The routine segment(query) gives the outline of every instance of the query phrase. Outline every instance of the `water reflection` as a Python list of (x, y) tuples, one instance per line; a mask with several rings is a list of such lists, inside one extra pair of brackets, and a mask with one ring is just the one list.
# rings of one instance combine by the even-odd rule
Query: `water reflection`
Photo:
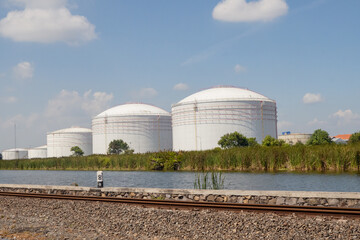
[[(319, 174), (313, 173), (309, 174), (291, 173), (244, 173), (232, 172), (230, 173), (222, 173), (225, 178), (225, 189), (252, 190), (278, 190), (301, 191), (327, 191), (350, 192), (360, 192), (360, 176), (357, 174)], [(104, 171), (104, 183), (105, 187), (130, 187), (153, 188), (179, 188), (192, 189), (194, 184), (196, 173), (192, 172), (157, 172), (135, 171)], [(80, 186), (96, 187), (96, 171), (14, 171), (0, 170), (0, 184), (20, 184), (43, 185), (62, 185), (69, 186), (73, 183), (77, 183)]]

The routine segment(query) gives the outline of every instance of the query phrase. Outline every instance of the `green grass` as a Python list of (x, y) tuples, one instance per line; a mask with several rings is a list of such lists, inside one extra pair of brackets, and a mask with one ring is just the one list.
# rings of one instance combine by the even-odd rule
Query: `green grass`
[(297, 171), (308, 172), (313, 171), (330, 172), (344, 172), (359, 171), (360, 165), (360, 144), (356, 145), (334, 145), (312, 146), (259, 147), (245, 147), (222, 150), (218, 148), (206, 151), (175, 152), (168, 152), (137, 154), (109, 155), (95, 155), (80, 157), (70, 157), (24, 160), (0, 161), (0, 169), (5, 170), (153, 170), (158, 162), (163, 167), (162, 170), (170, 170), (175, 169), (187, 171)]
[(223, 177), (221, 172), (216, 172), (212, 171), (211, 173), (207, 172), (197, 173), (194, 183), (194, 189), (213, 189), (215, 190), (224, 189), (224, 185), (225, 177)]

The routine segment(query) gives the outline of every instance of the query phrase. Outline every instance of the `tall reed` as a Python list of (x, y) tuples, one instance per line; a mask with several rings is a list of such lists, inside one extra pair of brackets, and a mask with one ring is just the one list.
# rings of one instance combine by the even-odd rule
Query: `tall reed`
[(223, 189), (224, 187), (224, 185), (225, 177), (221, 175), (223, 174), (220, 172), (213, 172), (212, 170), (210, 178), (209, 176), (209, 172), (196, 173), (194, 184), (194, 189), (212, 189), (216, 190)]
[(137, 154), (109, 155), (95, 155), (79, 157), (70, 157), (24, 160), (0, 161), (0, 169), (8, 169), (31, 170), (39, 169), (48, 170), (148, 170), (154, 169), (154, 158), (164, 164), (164, 170), (210, 171), (301, 171), (305, 172), (312, 171), (330, 172), (329, 171), (339, 172), (360, 171), (360, 144), (355, 145), (346, 145), (300, 146), (266, 147), (246, 147), (227, 149), (223, 150), (218, 148), (212, 150), (202, 151), (176, 152), (168, 152)]

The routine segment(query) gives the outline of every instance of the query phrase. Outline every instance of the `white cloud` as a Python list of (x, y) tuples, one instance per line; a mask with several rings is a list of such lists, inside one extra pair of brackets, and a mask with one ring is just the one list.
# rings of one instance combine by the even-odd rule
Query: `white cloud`
[(222, 51), (230, 47), (242, 39), (252, 35), (257, 32), (260, 28), (261, 27), (254, 27), (232, 38), (228, 39), (216, 44), (209, 47), (203, 51), (190, 57), (181, 63), (181, 66), (185, 66), (190, 65), (204, 61)]
[(58, 121), (58, 118), (69, 118), (76, 117), (80, 116), (85, 117), (91, 116), (97, 114), (106, 109), (113, 98), (113, 94), (109, 94), (104, 92), (96, 92), (92, 94), (92, 91), (90, 90), (81, 95), (76, 91), (62, 90), (56, 97), (48, 101), (48, 105), (45, 111), (45, 116), (49, 118), (56, 118)]
[(189, 88), (187, 84), (183, 83), (179, 83), (177, 84), (172, 88), (175, 90), (180, 91), (187, 90)]
[(222, 21), (235, 22), (246, 22), (265, 21), (269, 21), (281, 16), (287, 14), (288, 10), (288, 6), (285, 0), (259, 0), (255, 1), (239, 0), (223, 0), (217, 4), (213, 10), (212, 15), (214, 19)]
[(360, 119), (360, 115), (352, 112), (352, 110), (348, 109), (346, 110), (340, 110), (333, 114), (333, 117), (344, 120), (344, 121), (348, 122), (354, 120), (358, 120)]
[(58, 117), (70, 114), (75, 110), (75, 111), (81, 109), (82, 102), (82, 98), (77, 91), (71, 91), (63, 90), (54, 98), (49, 100), (45, 114), (46, 117)]
[(194, 55), (190, 57), (181, 63), (181, 66), (185, 66), (194, 64), (195, 63), (201, 62), (216, 54), (216, 52), (217, 52), (223, 48), (222, 44), (218, 44), (220, 45), (214, 45), (202, 52)]
[(323, 100), (323, 99), (321, 95), (322, 94), (306, 93), (303, 98), (303, 103), (308, 104), (316, 103), (324, 101)]
[(138, 91), (133, 93), (133, 97), (139, 99), (147, 98), (151, 98), (156, 96), (158, 95), (157, 91), (153, 88), (143, 88)]
[(278, 121), (278, 128), (284, 130), (288, 130), (286, 129), (293, 126), (293, 123), (288, 121)]
[(360, 127), (360, 116), (358, 113), (354, 113), (352, 110), (348, 109), (344, 110), (339, 110), (336, 112), (330, 115), (324, 120), (320, 120), (317, 118), (315, 118), (307, 123), (307, 126), (311, 127), (312, 130), (317, 128), (321, 128), (327, 131), (333, 135), (348, 133), (351, 133), (357, 131)]
[(12, 104), (10, 103), (15, 103), (19, 100), (17, 98), (13, 96), (8, 96), (10, 97), (6, 97), (1, 100), (5, 103)]
[(0, 152), (5, 149), (14, 147), (14, 124), (16, 124), (17, 147), (26, 148), (30, 146), (38, 146), (42, 145), (46, 143), (46, 129), (43, 129), (44, 123), (40, 117), (40, 115), (36, 113), (31, 113), (26, 115), (20, 114), (15, 115), (11, 117), (0, 119), (0, 134), (2, 137), (0, 140)]
[[(109, 105), (113, 98), (113, 94), (102, 92), (93, 92), (90, 90), (82, 94), (75, 91), (62, 90), (58, 94), (48, 101), (47, 106), (41, 111), (37, 113), (31, 113), (27, 115), (19, 114), (0, 119), (0, 135), (5, 136), (13, 133), (14, 123), (16, 123), (18, 131), (19, 146), (25, 147), (41, 145), (46, 143), (46, 133), (52, 131), (73, 126), (90, 127), (91, 125), (91, 117), (109, 108)], [(11, 144), (8, 139), (1, 138), (0, 141), (0, 147), (11, 147)]]
[(90, 90), (84, 94), (83, 102), (82, 105), (82, 109), (88, 113), (92, 114), (90, 115), (98, 114), (102, 111), (107, 107), (108, 107), (109, 102), (111, 102), (113, 98), (113, 94), (109, 94), (105, 92), (96, 92), (92, 94), (91, 95), (92, 91)]
[(34, 68), (31, 63), (27, 62), (20, 62), (20, 63), (16, 65), (13, 69), (13, 74), (16, 79), (20, 80), (24, 80), (32, 78), (34, 73)]
[(71, 44), (77, 44), (95, 39), (96, 38), (95, 27), (84, 16), (72, 15), (70, 11), (66, 8), (66, 0), (11, 0), (12, 3), (19, 5), (25, 9), (22, 10), (12, 11), (8, 13), (6, 17), (0, 20), (0, 35), (4, 37), (9, 38), (17, 42), (37, 42), (41, 43), (64, 42)]
[(328, 122), (320, 120), (319, 120), (316, 118), (315, 118), (307, 123), (309, 124), (307, 125), (313, 126), (317, 126), (324, 125)]
[(239, 64), (236, 64), (234, 68), (234, 70), (236, 73), (245, 72), (246, 70), (247, 69), (243, 66)]
[(8, 1), (20, 7), (37, 8), (51, 9), (58, 8), (65, 6), (67, 2), (67, 0), (10, 0)]
[(360, 128), (360, 116), (358, 113), (354, 113), (351, 109), (347, 109), (345, 110), (339, 110), (333, 114), (329, 116), (331, 120), (332, 118), (333, 123), (332, 125), (337, 127), (341, 133), (346, 132), (351, 133), (359, 130)]
[(39, 115), (35, 113), (33, 113), (28, 116), (25, 116), (21, 114), (16, 115), (8, 119), (1, 124), (2, 127), (5, 128), (12, 128), (14, 125), (15, 124), (19, 126), (24, 126), (28, 128), (33, 127), (35, 122), (39, 119)]

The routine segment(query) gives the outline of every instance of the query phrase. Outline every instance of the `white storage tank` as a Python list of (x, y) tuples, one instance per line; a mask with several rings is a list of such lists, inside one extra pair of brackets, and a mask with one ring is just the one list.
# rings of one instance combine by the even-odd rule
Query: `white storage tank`
[(160, 108), (151, 105), (139, 103), (129, 103), (116, 106), (101, 113), (92, 119), (93, 141), (93, 148), (94, 154), (107, 154), (109, 144), (111, 141), (120, 139), (126, 142), (135, 153), (155, 152), (165, 150), (172, 150), (172, 138), (171, 117), (170, 113)]
[(4, 150), (2, 153), (3, 160), (10, 160), (23, 159), (27, 159), (28, 157), (28, 149), (16, 148), (17, 149), (12, 149)]
[(296, 133), (288, 133), (286, 132), (284, 133), (278, 137), (279, 140), (283, 140), (287, 143), (291, 145), (293, 145), (299, 142), (305, 144), (306, 144), (309, 139), (311, 138), (312, 134)]
[(70, 151), (72, 147), (77, 146), (81, 148), (85, 155), (92, 155), (92, 133), (91, 129), (75, 127), (73, 127), (52, 132), (47, 134), (47, 157), (59, 157), (70, 156), (74, 153)]
[(237, 131), (249, 138), (254, 138), (261, 143), (264, 137), (269, 135), (277, 139), (277, 115), (276, 102), (258, 93), (245, 89), (234, 87), (222, 86), (224, 87), (216, 87), (198, 92), (187, 97), (172, 106), (173, 140), (173, 147), (175, 151), (183, 150), (187, 151), (196, 150), (205, 150), (219, 147), (218, 142), (223, 135)]
[(31, 159), (43, 158), (47, 158), (47, 145), (43, 145), (45, 146), (42, 146), (34, 148), (28, 150), (28, 158)]

